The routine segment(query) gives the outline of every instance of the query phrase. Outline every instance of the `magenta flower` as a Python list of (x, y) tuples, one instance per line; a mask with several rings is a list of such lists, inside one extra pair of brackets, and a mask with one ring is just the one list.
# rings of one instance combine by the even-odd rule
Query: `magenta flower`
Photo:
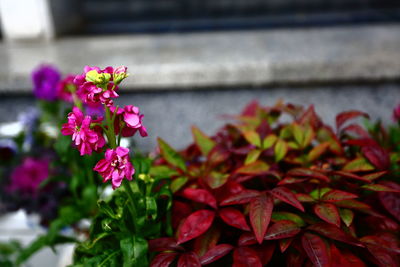
[(112, 188), (114, 189), (120, 186), (124, 177), (125, 178), (132, 181), (132, 177), (135, 172), (135, 170), (129, 158), (129, 149), (122, 147), (118, 147), (115, 149), (107, 149), (105, 154), (105, 158), (99, 161), (94, 168), (95, 171), (99, 172), (102, 177), (104, 178), (103, 181), (104, 182), (111, 180), (112, 184)]
[[(144, 115), (139, 113), (141, 112), (138, 107), (132, 105), (124, 106), (124, 109), (118, 108), (115, 123), (115, 132), (117, 135), (120, 131), (120, 127), (122, 127), (121, 134), (122, 136), (127, 137), (133, 136), (138, 130), (142, 137), (146, 137), (148, 134), (146, 129), (142, 122)], [(111, 112), (115, 112), (116, 107), (113, 106), (109, 108)]]
[(74, 84), (74, 80), (75, 76), (73, 75), (69, 75), (61, 81), (57, 86), (57, 97), (62, 100), (72, 103), (73, 101), (73, 92), (76, 92), (76, 85)]
[(72, 135), (72, 140), (77, 147), (80, 152), (81, 156), (87, 154), (90, 155), (94, 149), (94, 151), (99, 151), (105, 144), (105, 140), (102, 134), (100, 127), (96, 127), (92, 130), (91, 127), (92, 120), (90, 116), (85, 116), (79, 108), (74, 107), (72, 112), (68, 113), (68, 122), (63, 125), (61, 131), (63, 135)]
[(57, 87), (59, 82), (61, 78), (60, 72), (54, 67), (50, 65), (42, 65), (32, 72), (32, 79), (34, 87), (34, 93), (37, 98), (49, 101), (55, 100), (57, 95)]
[(27, 195), (33, 195), (39, 190), (39, 186), (41, 182), (48, 178), (49, 174), (49, 162), (46, 160), (40, 160), (28, 157), (29, 158), (25, 158), (22, 164), (14, 169), (11, 175), (11, 182), (8, 188), (11, 192), (18, 192)]
[(77, 75), (74, 80), (75, 85), (77, 85), (78, 89), (77, 94), (83, 102), (87, 104), (92, 105), (99, 103), (109, 106), (113, 104), (112, 98), (115, 98), (119, 96), (116, 92), (117, 88), (116, 84), (113, 83), (113, 77), (114, 69), (111, 67), (107, 67), (102, 70), (97, 67), (93, 67), (85, 66), (83, 75)]
[(396, 122), (400, 122), (400, 103), (393, 111), (393, 118)]
[(127, 77), (128, 77), (127, 68), (128, 67), (122, 66), (115, 68), (113, 75), (113, 80), (115, 84), (118, 84)]

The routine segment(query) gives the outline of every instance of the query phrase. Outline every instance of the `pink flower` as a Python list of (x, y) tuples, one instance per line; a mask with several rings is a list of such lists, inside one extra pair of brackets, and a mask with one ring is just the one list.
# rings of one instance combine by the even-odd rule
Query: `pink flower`
[(115, 68), (113, 75), (113, 80), (115, 84), (118, 84), (127, 77), (129, 76), (127, 72), (127, 67), (123, 66), (122, 66)]
[(113, 79), (114, 69), (111, 67), (107, 67), (102, 70), (100, 68), (96, 67), (85, 66), (83, 75), (77, 75), (74, 80), (75, 85), (77, 85), (78, 89), (77, 94), (80, 99), (85, 103), (91, 105), (99, 103), (109, 106), (113, 104), (112, 98), (115, 98), (119, 96), (115, 91), (118, 89), (115, 83), (113, 83)]
[(400, 122), (400, 103), (393, 111), (393, 119), (398, 122)]
[(104, 182), (111, 180), (112, 184), (112, 188), (114, 189), (120, 186), (122, 182), (123, 178), (131, 180), (135, 170), (129, 158), (129, 149), (122, 147), (118, 147), (115, 149), (107, 149), (105, 155), (105, 159), (101, 159), (94, 168), (95, 171), (99, 172), (102, 177), (104, 178), (103, 181)]
[(74, 143), (78, 148), (81, 155), (90, 154), (94, 151), (98, 151), (105, 145), (105, 141), (100, 127), (96, 127), (92, 130), (90, 127), (92, 120), (90, 116), (85, 116), (79, 108), (74, 107), (72, 112), (68, 113), (68, 122), (63, 125), (61, 131), (63, 135), (72, 135), (72, 139)]
[(33, 195), (39, 190), (39, 186), (41, 182), (48, 178), (49, 174), (49, 162), (46, 160), (40, 160), (28, 157), (29, 158), (25, 158), (22, 164), (14, 169), (11, 175), (11, 183), (8, 188), (12, 192), (17, 192), (29, 195)]
[(73, 75), (69, 75), (61, 81), (57, 86), (57, 97), (62, 100), (72, 103), (73, 101), (73, 97), (72, 93), (75, 92), (76, 92), (76, 85), (74, 84), (74, 80), (75, 76)]
[[(129, 137), (134, 135), (138, 130), (142, 137), (146, 137), (148, 134), (146, 129), (142, 122), (144, 115), (139, 113), (141, 112), (138, 107), (132, 105), (124, 106), (124, 109), (118, 109), (116, 118), (115, 123), (115, 133), (118, 134), (120, 130), (120, 127), (122, 127), (121, 135), (125, 137)], [(115, 112), (116, 107), (113, 106), (109, 108), (111, 112)]]

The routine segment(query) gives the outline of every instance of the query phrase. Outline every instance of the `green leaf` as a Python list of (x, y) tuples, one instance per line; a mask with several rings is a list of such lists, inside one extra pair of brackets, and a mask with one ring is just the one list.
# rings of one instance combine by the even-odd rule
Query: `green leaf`
[(278, 139), (277, 143), (276, 141), (274, 152), (275, 152), (275, 161), (278, 162), (282, 160), (285, 156), (288, 150), (288, 147), (286, 142), (282, 139)]
[(243, 134), (246, 140), (251, 144), (252, 144), (257, 147), (261, 147), (261, 141), (260, 137), (258, 133), (254, 131), (244, 131)]
[(219, 188), (227, 182), (229, 175), (230, 174), (225, 174), (213, 171), (213, 172), (210, 173), (205, 179), (208, 185), (213, 189)]
[(348, 209), (339, 209), (339, 213), (342, 220), (348, 228), (352, 224), (354, 217), (354, 212)]
[(173, 176), (175, 176), (179, 173), (178, 172), (165, 165), (161, 165), (159, 166), (155, 166), (151, 167), (150, 172), (149, 174), (157, 179), (170, 178)]
[(257, 175), (262, 174), (268, 171), (269, 169), (269, 165), (266, 163), (262, 161), (256, 161), (250, 164), (246, 165), (245, 165), (241, 167), (235, 171), (237, 173), (251, 175)]
[(295, 123), (292, 125), (293, 129), (293, 135), (296, 142), (301, 146), (303, 145), (304, 135), (304, 129), (300, 126), (297, 124)]
[(157, 216), (157, 204), (155, 198), (153, 197), (146, 196), (146, 214), (147, 218), (150, 218), (155, 219)]
[(263, 149), (267, 149), (273, 146), (277, 140), (278, 139), (276, 135), (272, 134), (268, 135), (268, 136), (264, 138), (263, 143)]
[(192, 128), (192, 132), (196, 145), (197, 145), (204, 156), (208, 156), (209, 153), (215, 145), (215, 142), (196, 127), (194, 125)]
[(186, 177), (180, 177), (175, 179), (171, 182), (171, 183), (170, 187), (172, 192), (174, 193), (178, 191), (185, 185), (188, 180), (188, 178)]
[(97, 202), (100, 212), (101, 212), (114, 219), (119, 219), (121, 218), (121, 214), (115, 214), (114, 210), (104, 201), (103, 200), (99, 200), (98, 203)]
[(349, 162), (343, 167), (343, 171), (355, 172), (364, 171), (371, 171), (375, 169), (374, 166), (369, 163), (365, 158), (359, 157)]
[(136, 236), (132, 236), (124, 239), (120, 241), (120, 245), (123, 257), (123, 267), (138, 267), (147, 266), (148, 264), (147, 258), (148, 244), (146, 240), (140, 237)]
[(273, 212), (272, 215), (271, 220), (274, 222), (285, 220), (293, 221), (295, 223), (300, 227), (302, 227), (306, 225), (305, 221), (298, 215), (294, 213), (288, 212)]
[(188, 170), (187, 169), (185, 162), (185, 161), (182, 156), (164, 141), (160, 138), (158, 138), (158, 142), (161, 153), (163, 157), (167, 162), (176, 167), (184, 171)]
[(247, 165), (256, 161), (260, 155), (262, 151), (257, 149), (253, 150), (251, 150), (247, 156), (245, 160), (244, 164)]

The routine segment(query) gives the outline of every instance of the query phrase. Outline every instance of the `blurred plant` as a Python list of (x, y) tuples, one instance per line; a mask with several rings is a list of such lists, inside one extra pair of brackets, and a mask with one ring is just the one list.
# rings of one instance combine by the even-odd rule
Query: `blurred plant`
[[(175, 237), (163, 237), (149, 241), (149, 247), (155, 254), (150, 266), (253, 266), (362, 266), (399, 266), (400, 195), (399, 172), (399, 126), (394, 127), (389, 142), (382, 126), (374, 125), (368, 130), (351, 121), (368, 115), (358, 111), (347, 111), (336, 116), (336, 131), (322, 122), (311, 105), (307, 110), (300, 106), (279, 103), (272, 107), (263, 107), (253, 101), (239, 116), (229, 116), (238, 122), (226, 125), (212, 139), (196, 128), (192, 129), (195, 142), (182, 152), (177, 152), (160, 138), (159, 143), (160, 156), (151, 171), (153, 177), (172, 178), (171, 187), (173, 192), (172, 223)], [(278, 121), (283, 116), (289, 116), (290, 120)]]

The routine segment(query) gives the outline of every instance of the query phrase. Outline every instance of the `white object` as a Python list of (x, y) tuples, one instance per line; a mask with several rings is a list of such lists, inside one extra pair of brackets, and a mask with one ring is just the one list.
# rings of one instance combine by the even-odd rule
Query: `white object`
[(53, 22), (50, 5), (50, 0), (0, 0), (0, 14), (2, 31), (6, 40), (9, 41), (25, 39), (34, 39), (49, 40), (53, 38), (55, 34)]

